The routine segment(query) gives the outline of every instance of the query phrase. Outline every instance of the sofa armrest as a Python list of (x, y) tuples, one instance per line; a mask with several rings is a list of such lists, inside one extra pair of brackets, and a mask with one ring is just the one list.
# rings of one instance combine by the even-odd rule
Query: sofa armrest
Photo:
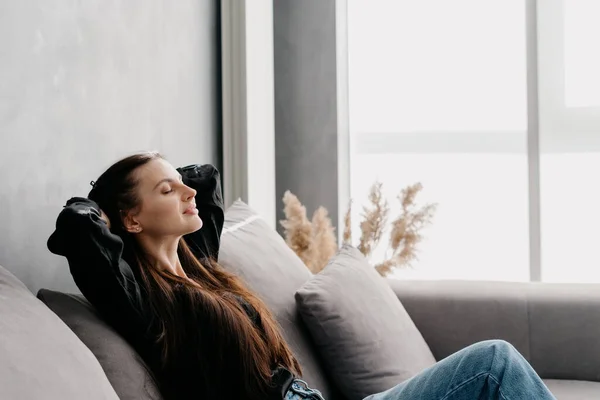
[(456, 281), (406, 281), (389, 279), (389, 283), (429, 345), (435, 357), (439, 360), (475, 342), (491, 339), (500, 339), (508, 341), (518, 349), (544, 379), (563, 379), (600, 381), (600, 284), (568, 284)]

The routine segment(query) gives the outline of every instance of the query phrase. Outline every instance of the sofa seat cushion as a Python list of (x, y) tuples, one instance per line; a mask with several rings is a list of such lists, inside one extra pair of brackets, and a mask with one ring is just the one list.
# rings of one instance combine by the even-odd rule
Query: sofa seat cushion
[(558, 380), (548, 379), (543, 381), (558, 400), (595, 400), (600, 399), (600, 382), (565, 380)]

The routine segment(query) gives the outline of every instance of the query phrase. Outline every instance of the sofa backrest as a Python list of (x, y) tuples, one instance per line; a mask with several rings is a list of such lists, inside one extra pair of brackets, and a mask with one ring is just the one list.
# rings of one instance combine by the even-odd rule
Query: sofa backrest
[(435, 357), (439, 360), (475, 342), (491, 339), (502, 339), (514, 345), (543, 379), (562, 379), (600, 382), (600, 284), (517, 282), (444, 281), (411, 281), (390, 279), (389, 283), (403, 304), (430, 347)]
[(100, 363), (109, 381), (121, 400), (161, 400), (162, 397), (152, 373), (144, 361), (131, 345), (97, 314), (94, 308), (82, 295), (74, 294), (68, 294), (41, 288), (37, 295), (79, 338), (92, 352)]
[(284, 241), (282, 237), (261, 218), (258, 214), (242, 201), (237, 201), (226, 211), (224, 229), (222, 237), (219, 262), (224, 268), (240, 277), (253, 292), (264, 301), (281, 327), (283, 336), (303, 368), (303, 379), (312, 387), (320, 390), (327, 400), (336, 400), (341, 398), (337, 389), (328, 375), (308, 330), (302, 320), (297, 308), (294, 296), (295, 292), (311, 277), (311, 273), (301, 260)]
[(29, 291), (15, 276), (0, 266), (0, 399), (37, 400), (41, 399), (50, 400), (78, 399), (95, 400), (118, 400), (118, 396), (111, 386), (98, 361), (90, 351), (64, 323)]

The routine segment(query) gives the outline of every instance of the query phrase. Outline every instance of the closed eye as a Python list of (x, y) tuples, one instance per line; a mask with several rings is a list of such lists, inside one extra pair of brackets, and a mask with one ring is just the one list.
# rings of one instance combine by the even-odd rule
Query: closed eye
[(163, 191), (163, 194), (168, 194), (173, 192), (173, 189), (169, 189), (171, 190)]
[(183, 182), (183, 178), (180, 174), (177, 179), (177, 180), (169, 178), (165, 178), (156, 183), (156, 184), (153, 189), (154, 190), (158, 189), (162, 183), (174, 183), (178, 181), (181, 183)]

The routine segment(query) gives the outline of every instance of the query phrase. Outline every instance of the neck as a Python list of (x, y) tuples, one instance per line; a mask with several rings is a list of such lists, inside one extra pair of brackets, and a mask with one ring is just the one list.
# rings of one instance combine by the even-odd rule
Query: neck
[(147, 235), (141, 234), (137, 236), (140, 244), (145, 251), (155, 263), (155, 264), (159, 269), (171, 272), (173, 274), (183, 278), (187, 278), (187, 276), (181, 265), (177, 251), (180, 237), (164, 238), (154, 238)]

